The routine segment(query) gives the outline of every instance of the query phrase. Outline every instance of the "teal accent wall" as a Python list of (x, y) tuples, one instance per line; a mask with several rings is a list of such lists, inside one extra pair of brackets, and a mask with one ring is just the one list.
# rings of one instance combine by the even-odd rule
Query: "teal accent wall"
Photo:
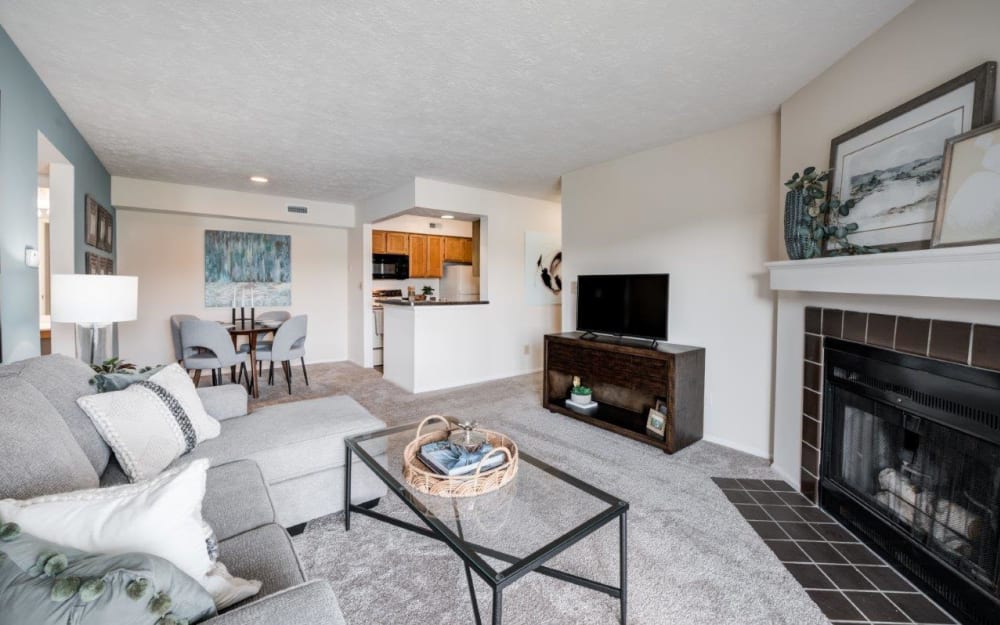
[(25, 246), (37, 246), (37, 137), (40, 130), (74, 167), (75, 187), (75, 268), (77, 273), (84, 273), (84, 196), (88, 193), (110, 210), (110, 175), (5, 31), (0, 26), (0, 351), (0, 360), (6, 362), (38, 355), (40, 350), (38, 328), (38, 269), (26, 267), (23, 260)]

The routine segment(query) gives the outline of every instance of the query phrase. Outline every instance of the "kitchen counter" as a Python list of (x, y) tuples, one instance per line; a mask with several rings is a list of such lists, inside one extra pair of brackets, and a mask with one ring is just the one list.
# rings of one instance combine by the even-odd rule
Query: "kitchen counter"
[(379, 304), (397, 306), (431, 307), (436, 306), (480, 305), (489, 304), (489, 300), (459, 301), (414, 301), (390, 299), (377, 301)]

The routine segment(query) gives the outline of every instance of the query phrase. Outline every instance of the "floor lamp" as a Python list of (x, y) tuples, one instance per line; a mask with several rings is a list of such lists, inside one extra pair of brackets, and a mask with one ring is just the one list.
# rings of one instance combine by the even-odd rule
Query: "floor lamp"
[[(137, 276), (88, 275), (78, 274), (58, 274), (51, 277), (51, 312), (52, 322), (76, 323), (75, 332), (76, 356), (92, 365), (102, 363), (105, 355), (99, 352), (99, 338), (102, 333), (106, 333), (105, 339), (109, 339), (111, 323), (136, 320), (137, 316)], [(91, 333), (88, 353), (81, 354), (80, 335), (81, 328), (88, 328)]]

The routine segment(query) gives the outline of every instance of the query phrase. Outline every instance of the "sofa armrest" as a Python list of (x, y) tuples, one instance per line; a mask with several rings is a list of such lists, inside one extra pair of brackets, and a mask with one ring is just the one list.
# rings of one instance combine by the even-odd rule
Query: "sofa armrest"
[(347, 625), (329, 583), (324, 580), (315, 580), (267, 596), (261, 599), (226, 612), (212, 619), (204, 621), (204, 625)]
[(245, 416), (248, 412), (248, 395), (243, 385), (233, 384), (226, 385), (198, 388), (197, 392), (201, 399), (207, 414), (219, 421), (235, 417)]

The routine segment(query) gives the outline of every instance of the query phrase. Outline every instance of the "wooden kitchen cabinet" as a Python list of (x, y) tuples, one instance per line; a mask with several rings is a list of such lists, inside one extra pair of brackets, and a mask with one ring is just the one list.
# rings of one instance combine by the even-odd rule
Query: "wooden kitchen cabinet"
[(427, 271), (425, 277), (432, 278), (439, 278), (443, 277), (443, 270), (445, 241), (445, 237), (429, 235), (427, 238)]
[(387, 231), (372, 230), (372, 254), (383, 254), (387, 253), (386, 249), (387, 243)]
[(409, 274), (410, 278), (422, 278), (427, 277), (428, 265), (428, 254), (427, 235), (415, 234), (408, 234), (409, 261)]
[(461, 253), (462, 262), (467, 263), (473, 263), (473, 240), (470, 238), (462, 238), (461, 241), (462, 250)]
[(386, 231), (386, 249), (385, 253), (390, 254), (408, 254), (410, 250), (408, 243), (408, 239), (415, 235), (407, 235), (407, 233)]
[(444, 262), (467, 263), (472, 263), (472, 239), (465, 237), (457, 237), (449, 236), (444, 238)]

